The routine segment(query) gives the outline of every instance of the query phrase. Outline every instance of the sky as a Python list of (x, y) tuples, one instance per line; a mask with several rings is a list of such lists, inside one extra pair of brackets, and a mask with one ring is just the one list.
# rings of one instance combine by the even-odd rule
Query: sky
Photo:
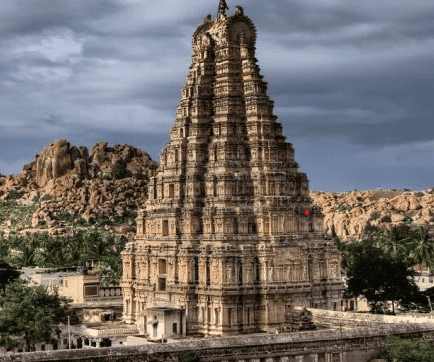
[[(242, 6), (245, 14), (253, 21), (257, 31), (256, 56), (263, 80), (268, 82), (268, 94), (274, 102), (274, 113), (283, 126), (283, 133), (293, 145), (300, 172), (307, 173), (310, 190), (336, 192), (381, 188), (421, 190), (434, 187), (434, 39), (434, 2), (430, 0), (359, 0), (227, 0), (229, 16), (233, 15), (237, 5)], [(106, 141), (111, 147), (115, 144), (128, 144), (146, 151), (158, 162), (160, 153), (166, 144), (191, 61), (193, 33), (208, 13), (216, 18), (219, 0), (169, 1), (165, 0), (1, 0), (0, 5), (0, 174), (7, 175), (20, 173), (23, 165), (32, 162), (36, 153), (56, 139), (66, 139), (74, 146), (85, 145), (90, 152), (95, 142)]]

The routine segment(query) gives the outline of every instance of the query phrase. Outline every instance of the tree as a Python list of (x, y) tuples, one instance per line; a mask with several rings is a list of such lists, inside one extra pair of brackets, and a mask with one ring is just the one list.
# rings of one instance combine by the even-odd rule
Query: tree
[(37, 343), (44, 342), (48, 344), (56, 344), (59, 342), (51, 336), (55, 326), (59, 323), (67, 323), (66, 315), (67, 303), (61, 300), (59, 296), (48, 296), (42, 287), (27, 287), (24, 281), (20, 280), (16, 280), (7, 285), (4, 291), (0, 291), (1, 300), (0, 323), (0, 346), (9, 348), (22, 347), (26, 344), (29, 349)]
[(414, 238), (411, 245), (412, 247), (410, 252), (410, 256), (414, 259), (414, 263), (419, 263), (421, 266), (422, 271), (422, 263), (429, 267), (430, 272), (434, 270), (434, 240), (430, 239), (430, 237), (427, 229), (426, 229), (421, 226), (417, 230), (413, 232)]
[(387, 301), (398, 302), (410, 300), (416, 296), (418, 290), (414, 282), (415, 271), (410, 269), (405, 261), (393, 257), (382, 249), (371, 243), (362, 241), (360, 242), (353, 242), (345, 245), (343, 255), (348, 264), (347, 274), (348, 280), (348, 286), (346, 294), (350, 296), (356, 296), (363, 295), (370, 302), (372, 311), (376, 310), (380, 304)]
[(97, 271), (98, 269), (100, 276), (99, 280), (101, 285), (105, 287), (109, 283), (117, 284), (120, 280), (122, 264), (122, 260), (121, 256), (119, 252), (113, 253), (105, 255), (101, 258)]
[(4, 290), (7, 284), (14, 281), (14, 280), (18, 279), (21, 273), (15, 269), (12, 268), (7, 262), (1, 261), (0, 264), (0, 290)]

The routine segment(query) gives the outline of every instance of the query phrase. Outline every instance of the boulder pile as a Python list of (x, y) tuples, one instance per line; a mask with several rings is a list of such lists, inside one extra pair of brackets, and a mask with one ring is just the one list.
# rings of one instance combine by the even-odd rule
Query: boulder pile
[[(125, 212), (136, 213), (138, 208), (146, 199), (146, 187), (149, 177), (153, 176), (158, 165), (146, 152), (128, 145), (116, 145), (112, 148), (108, 146), (107, 142), (99, 142), (92, 149), (90, 156), (86, 147), (71, 147), (66, 140), (56, 140), (36, 155), (33, 162), (23, 167), (21, 174), (5, 176), (0, 174), (0, 202), (10, 200), (14, 193), (18, 192), (23, 196), (16, 201), (22, 206), (29, 206), (35, 203), (33, 198), (48, 196), (50, 200), (40, 201), (32, 217), (31, 225), (18, 225), (14, 230), (20, 233), (25, 231), (30, 232), (38, 231), (39, 220), (45, 220), (48, 226), (50, 235), (61, 235), (65, 233), (61, 224), (52, 217), (57, 214), (65, 211), (73, 215), (77, 221), (81, 217), (87, 221), (91, 219), (96, 220), (98, 216), (105, 216), (112, 220), (116, 216)], [(136, 228), (124, 226), (116, 231), (123, 233), (134, 233)], [(4, 225), (0, 225), (0, 230), (10, 231), (10, 221)]]
[(362, 239), (371, 240), (375, 234), (374, 228), (390, 230), (395, 226), (403, 225), (405, 217), (411, 216), (413, 221), (411, 227), (412, 231), (422, 226), (432, 232), (431, 228), (434, 222), (434, 190), (429, 189), (420, 192), (414, 191), (394, 191), (390, 190), (358, 191), (337, 194), (318, 191), (310, 191), (310, 195), (315, 205), (319, 207), (325, 216), (324, 223), (325, 234), (332, 236), (339, 236), (341, 241), (362, 240)]

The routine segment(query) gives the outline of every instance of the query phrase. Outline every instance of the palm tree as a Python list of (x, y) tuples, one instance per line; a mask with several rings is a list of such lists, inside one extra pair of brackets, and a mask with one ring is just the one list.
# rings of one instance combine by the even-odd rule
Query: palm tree
[(397, 258), (402, 260), (406, 260), (408, 258), (409, 250), (413, 241), (413, 237), (408, 230), (398, 226), (399, 227), (393, 227), (390, 231), (386, 230), (379, 230), (377, 234), (376, 242), (376, 246), (379, 247), (395, 259)]
[(110, 282), (113, 283), (118, 283), (119, 281), (121, 268), (122, 266), (122, 259), (120, 253), (109, 253), (111, 254), (107, 254), (100, 258), (100, 262), (104, 265), (110, 266)]
[(429, 267), (430, 272), (434, 270), (434, 240), (430, 238), (429, 231), (420, 225), (416, 231), (413, 231), (414, 237), (413, 241), (411, 245), (410, 255), (413, 259), (415, 263), (420, 263), (420, 271), (422, 271), (422, 263)]

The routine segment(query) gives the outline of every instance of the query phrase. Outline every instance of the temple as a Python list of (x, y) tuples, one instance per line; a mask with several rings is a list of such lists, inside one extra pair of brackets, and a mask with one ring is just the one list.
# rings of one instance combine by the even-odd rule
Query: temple
[(124, 301), (124, 319), (152, 337), (188, 335), (223, 335), (284, 329), (291, 325), (292, 305), (340, 310), (343, 287), (340, 276), (340, 255), (333, 241), (326, 241), (323, 226), (324, 214), (312, 206), (306, 174), (299, 172), (292, 145), (282, 134), (282, 127), (273, 113), (273, 102), (267, 95), (267, 83), (262, 80), (255, 56), (256, 29), (239, 5), (233, 16), (226, 15), (227, 3), (221, 0), (215, 20), (208, 14), (193, 35), (192, 61), (177, 109), (168, 144), (162, 151), (156, 175), (148, 182), (148, 198), (137, 216), (137, 235), (122, 253), (123, 269), (121, 284)]

